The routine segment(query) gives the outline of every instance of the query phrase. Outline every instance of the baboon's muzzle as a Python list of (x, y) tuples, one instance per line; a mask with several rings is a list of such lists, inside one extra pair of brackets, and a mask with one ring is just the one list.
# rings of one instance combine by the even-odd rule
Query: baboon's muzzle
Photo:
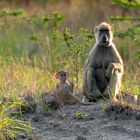
[(108, 37), (107, 36), (103, 36), (102, 39), (102, 43), (103, 45), (108, 44)]

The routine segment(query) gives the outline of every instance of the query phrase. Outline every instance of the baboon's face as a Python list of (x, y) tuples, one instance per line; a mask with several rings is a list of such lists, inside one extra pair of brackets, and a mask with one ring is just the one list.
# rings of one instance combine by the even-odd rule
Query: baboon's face
[(67, 79), (69, 75), (68, 72), (64, 71), (60, 71), (56, 73), (54, 74), (56, 75), (54, 75), (56, 79), (57, 79), (61, 82), (66, 82)]
[(99, 32), (99, 43), (102, 45), (108, 45), (109, 43), (109, 39), (110, 35), (109, 34), (109, 30), (107, 29), (100, 29)]
[(99, 26), (95, 27), (96, 43), (97, 41), (99, 45), (100, 44), (102, 46), (106, 46), (107, 47), (111, 44), (113, 37), (112, 28), (109, 24), (105, 23), (101, 23)]
[(63, 73), (59, 73), (59, 80), (63, 82), (65, 82), (67, 78), (67, 73), (61, 72)]

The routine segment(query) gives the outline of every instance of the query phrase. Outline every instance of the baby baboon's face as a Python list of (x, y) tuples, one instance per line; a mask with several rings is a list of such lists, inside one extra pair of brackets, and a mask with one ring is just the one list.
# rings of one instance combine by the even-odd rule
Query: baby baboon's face
[(66, 81), (68, 77), (68, 72), (64, 71), (60, 71), (56, 73), (55, 74), (55, 78), (60, 80), (60, 82), (66, 82)]
[(63, 72), (62, 71), (59, 75), (59, 80), (63, 82), (65, 82), (67, 78), (67, 73)]

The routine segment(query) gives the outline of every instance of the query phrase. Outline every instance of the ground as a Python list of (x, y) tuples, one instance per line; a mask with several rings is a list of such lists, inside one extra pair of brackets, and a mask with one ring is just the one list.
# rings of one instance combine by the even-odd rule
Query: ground
[(122, 119), (120, 118), (118, 119), (112, 115), (108, 116), (104, 111), (105, 107), (103, 107), (107, 104), (104, 100), (99, 102), (94, 103), (91, 105), (66, 105), (64, 106), (60, 109), (54, 112), (44, 115), (39, 114), (35, 115), (36, 114), (30, 115), (28, 116), (32, 124), (35, 129), (34, 138), (34, 140), (136, 140), (140, 139), (140, 121), (132, 117), (128, 119)]

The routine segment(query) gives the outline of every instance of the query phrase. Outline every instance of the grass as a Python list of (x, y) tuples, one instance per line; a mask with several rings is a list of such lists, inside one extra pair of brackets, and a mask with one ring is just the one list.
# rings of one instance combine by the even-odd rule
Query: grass
[(75, 118), (80, 119), (84, 119), (93, 117), (91, 116), (93, 115), (89, 113), (76, 111), (75, 114)]
[(140, 109), (139, 105), (133, 102), (123, 101), (122, 99), (117, 102), (112, 101), (107, 105), (105, 109), (105, 113), (110, 117), (111, 117), (116, 120), (121, 119), (134, 119), (139, 120), (140, 118)]
[(8, 138), (14, 139), (16, 136), (22, 132), (26, 132), (30, 135), (32, 134), (32, 130), (33, 130), (30, 123), (22, 121), (11, 116), (11, 115), (13, 112), (13, 108), (17, 106), (21, 105), (22, 102), (20, 101), (16, 101), (12, 102), (7, 102), (1, 105), (0, 108), (0, 136), (1, 140), (6, 140)]

